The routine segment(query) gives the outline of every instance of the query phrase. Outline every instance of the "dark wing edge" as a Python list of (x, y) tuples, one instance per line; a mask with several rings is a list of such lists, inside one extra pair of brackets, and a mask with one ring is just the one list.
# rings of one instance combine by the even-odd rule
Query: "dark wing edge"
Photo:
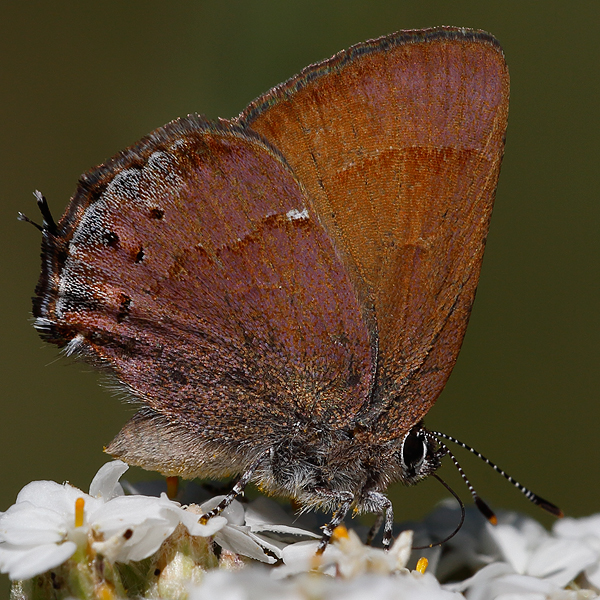
[(404, 30), (356, 44), (340, 52), (329, 58), (306, 67), (296, 75), (270, 89), (269, 91), (253, 100), (240, 114), (236, 119), (243, 127), (251, 128), (253, 123), (261, 114), (279, 103), (289, 98), (315, 80), (334, 72), (339, 72), (349, 63), (361, 56), (385, 51), (398, 46), (429, 43), (441, 40), (452, 40), (475, 41), (489, 45), (503, 55), (503, 50), (497, 39), (486, 31), (461, 27), (449, 26), (442, 26), (426, 29)]

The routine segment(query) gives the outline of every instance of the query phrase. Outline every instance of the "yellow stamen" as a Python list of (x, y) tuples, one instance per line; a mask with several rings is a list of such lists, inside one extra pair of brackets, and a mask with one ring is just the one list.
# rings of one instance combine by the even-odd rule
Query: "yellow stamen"
[(84, 498), (80, 497), (75, 500), (75, 527), (79, 527), (83, 526), (84, 520), (84, 508), (85, 502)]
[(428, 559), (424, 557), (421, 557), (418, 561), (416, 567), (416, 571), (417, 571), (422, 574), (424, 574), (428, 566)]
[(346, 527), (342, 524), (336, 527), (333, 532), (331, 537), (331, 541), (334, 542), (338, 541), (342, 539), (348, 539), (349, 537), (348, 531)]
[(101, 583), (97, 588), (96, 598), (99, 600), (114, 600), (115, 596), (112, 590), (107, 583)]
[(167, 490), (167, 495), (171, 500), (177, 496), (179, 484), (179, 478), (176, 476), (166, 476)]

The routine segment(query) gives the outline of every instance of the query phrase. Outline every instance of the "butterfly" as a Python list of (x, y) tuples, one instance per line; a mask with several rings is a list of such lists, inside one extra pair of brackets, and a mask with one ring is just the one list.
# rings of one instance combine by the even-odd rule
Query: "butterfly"
[(187, 478), (240, 476), (232, 492), (208, 517), (221, 511), (251, 480), (268, 493), (291, 497), (304, 509), (318, 508), (332, 513), (320, 549), (349, 511), (377, 513), (384, 524), (384, 545), (392, 539), (393, 510), (385, 491), (392, 482), (414, 483), (435, 472), (448, 448), (421, 423), (441, 392), (456, 361), (473, 304), (503, 154), (509, 99), (509, 77), (501, 47), (492, 36), (480, 31), (447, 27), (418, 31), (405, 31), (362, 43), (314, 65), (253, 101), (236, 119), (211, 121), (195, 114), (170, 122), (82, 177), (63, 217), (55, 224), (42, 194), (37, 197), (43, 215), (42, 270), (34, 301), (35, 326), (44, 339), (112, 374), (139, 409), (106, 450), (131, 465)]

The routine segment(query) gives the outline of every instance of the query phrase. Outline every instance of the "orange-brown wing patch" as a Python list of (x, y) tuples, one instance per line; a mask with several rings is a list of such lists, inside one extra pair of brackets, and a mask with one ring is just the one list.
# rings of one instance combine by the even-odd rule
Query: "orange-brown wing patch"
[(331, 236), (358, 292), (373, 345), (378, 347), (377, 382), (361, 419), (383, 418), (392, 438), (423, 417), (441, 391), (456, 360), (462, 342), (476, 288), (502, 156), (507, 118), (509, 79), (503, 55), (495, 39), (486, 34), (445, 27), (427, 32), (404, 32), (359, 45), (307, 70), (253, 102), (240, 117), (241, 123), (264, 136), (281, 151), (308, 193), (308, 201)]

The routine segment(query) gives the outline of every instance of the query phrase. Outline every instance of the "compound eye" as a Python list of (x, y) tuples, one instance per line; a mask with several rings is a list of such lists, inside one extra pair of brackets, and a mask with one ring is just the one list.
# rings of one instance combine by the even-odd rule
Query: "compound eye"
[(403, 466), (407, 474), (414, 474), (418, 472), (424, 461), (427, 453), (426, 436), (419, 430), (415, 431), (413, 428), (405, 437), (402, 446), (402, 460)]

